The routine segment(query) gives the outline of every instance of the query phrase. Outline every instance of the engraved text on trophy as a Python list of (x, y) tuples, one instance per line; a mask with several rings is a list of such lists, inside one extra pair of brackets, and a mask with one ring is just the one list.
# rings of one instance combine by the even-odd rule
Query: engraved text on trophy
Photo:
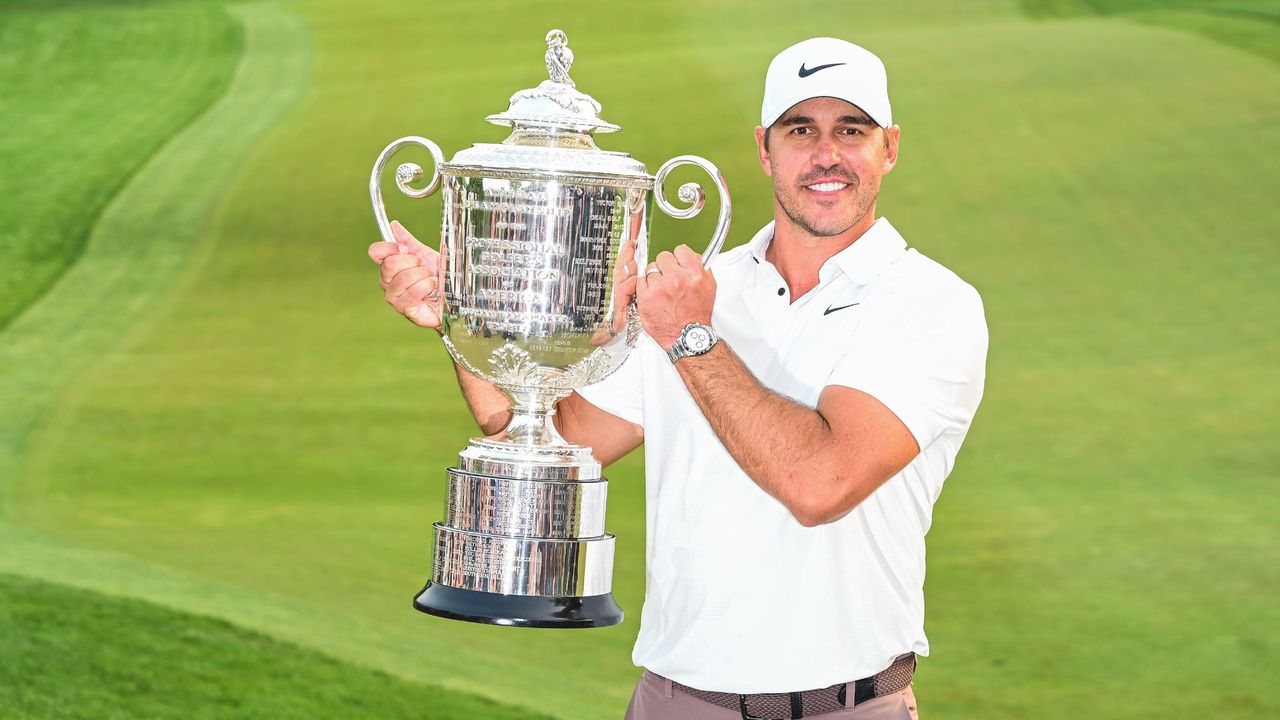
[(461, 178), (450, 188), (456, 195), (455, 227), (451, 229), (463, 252), (454, 255), (446, 297), (462, 324), (475, 337), (522, 337), (521, 346), (531, 352), (570, 350), (578, 341), (566, 335), (601, 324), (610, 313), (611, 269), (620, 236), (626, 226), (626, 200), (611, 188), (560, 184), (546, 181)]

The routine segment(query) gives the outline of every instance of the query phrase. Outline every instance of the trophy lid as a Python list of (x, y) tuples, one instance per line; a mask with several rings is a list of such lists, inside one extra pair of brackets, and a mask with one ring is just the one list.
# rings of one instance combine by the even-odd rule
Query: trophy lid
[(589, 134), (596, 132), (614, 132), (622, 128), (600, 118), (601, 105), (590, 96), (576, 89), (576, 85), (569, 75), (574, 56), (567, 44), (567, 37), (563, 30), (553, 29), (546, 36), (547, 50), (544, 57), (550, 79), (542, 82), (538, 87), (523, 90), (511, 96), (508, 111), (485, 117), (490, 123), (512, 127), (516, 131), (531, 129)]
[(626, 153), (600, 150), (592, 135), (597, 132), (614, 132), (622, 128), (600, 118), (601, 105), (590, 96), (578, 90), (568, 73), (574, 59), (563, 30), (554, 29), (547, 34), (545, 60), (550, 79), (512, 95), (507, 112), (487, 116), (488, 122), (512, 128), (511, 134), (500, 144), (478, 143), (457, 153), (452, 160), (439, 168), (442, 174), (452, 176), (476, 176), (521, 179), (552, 179), (650, 189), (652, 180), (643, 164)]

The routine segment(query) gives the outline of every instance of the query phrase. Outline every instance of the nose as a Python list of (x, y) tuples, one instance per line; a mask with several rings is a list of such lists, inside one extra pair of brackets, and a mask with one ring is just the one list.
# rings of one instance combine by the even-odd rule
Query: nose
[(813, 160), (815, 164), (822, 167), (826, 167), (837, 164), (840, 158), (839, 147), (834, 137), (826, 136), (819, 139), (814, 148), (814, 153)]

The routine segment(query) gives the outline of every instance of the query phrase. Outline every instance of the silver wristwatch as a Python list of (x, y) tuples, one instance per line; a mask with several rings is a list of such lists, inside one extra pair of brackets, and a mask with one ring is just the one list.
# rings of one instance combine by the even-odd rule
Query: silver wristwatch
[(685, 357), (697, 356), (709, 352), (719, 340), (718, 336), (711, 327), (700, 323), (689, 323), (683, 330), (679, 338), (667, 352), (669, 357), (673, 363)]

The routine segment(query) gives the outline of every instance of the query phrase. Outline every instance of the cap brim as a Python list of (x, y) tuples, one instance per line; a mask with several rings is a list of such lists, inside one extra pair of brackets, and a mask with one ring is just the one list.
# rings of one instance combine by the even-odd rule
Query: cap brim
[(795, 97), (779, 103), (777, 107), (770, 112), (762, 115), (762, 127), (769, 128), (789, 110), (796, 105), (810, 99), (824, 97), (829, 97), (847, 102), (857, 108), (869, 117), (881, 128), (890, 127), (881, 118), (877, 118), (873, 113), (868, 111), (853, 99), (834, 94), (824, 94), (800, 93)]

